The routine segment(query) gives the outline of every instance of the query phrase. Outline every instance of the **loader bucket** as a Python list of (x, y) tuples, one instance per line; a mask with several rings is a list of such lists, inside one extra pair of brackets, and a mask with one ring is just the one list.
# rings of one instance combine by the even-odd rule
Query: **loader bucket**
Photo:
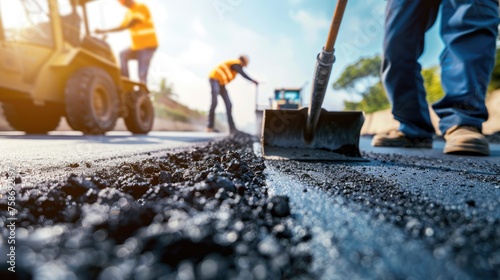
[(308, 112), (308, 108), (304, 108), (297, 110), (265, 110), (264, 112), (261, 139), (262, 152), (265, 159), (274, 160), (303, 160), (307, 161), (311, 160), (330, 161), (367, 161), (361, 155), (359, 149), (359, 140), (361, 128), (364, 121), (364, 117), (363, 113), (358, 111), (344, 112), (328, 112), (322, 108), (313, 138), (309, 141), (304, 140), (304, 134)]

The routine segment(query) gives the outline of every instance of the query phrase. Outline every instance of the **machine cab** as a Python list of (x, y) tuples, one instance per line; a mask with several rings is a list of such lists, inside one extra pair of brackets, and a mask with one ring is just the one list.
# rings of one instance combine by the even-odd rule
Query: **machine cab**
[(49, 0), (0, 0), (0, 83), (22, 84), (31, 84), (35, 81), (37, 74), (43, 66), (50, 58), (54, 51), (55, 45), (54, 31)]
[[(91, 36), (87, 14), (87, 7), (91, 0), (0, 0), (0, 101), (27, 99), (62, 101), (60, 93), (53, 93), (54, 96), (50, 96), (53, 89), (46, 85), (44, 90), (42, 80), (48, 80), (40, 75), (49, 72), (58, 67), (63, 72), (73, 72), (75, 67), (84, 66), (85, 62), (74, 62), (80, 53), (85, 53), (87, 61), (93, 61), (87, 57), (95, 57), (104, 64), (115, 65), (116, 61), (111, 49), (107, 43)], [(60, 80), (64, 80), (68, 77), (61, 74)], [(34, 92), (43, 90), (42, 95)]]
[(273, 109), (299, 109), (301, 106), (301, 90), (303, 89), (297, 88), (299, 89), (291, 88), (282, 88), (280, 89), (275, 89), (274, 94), (274, 100), (272, 106)]

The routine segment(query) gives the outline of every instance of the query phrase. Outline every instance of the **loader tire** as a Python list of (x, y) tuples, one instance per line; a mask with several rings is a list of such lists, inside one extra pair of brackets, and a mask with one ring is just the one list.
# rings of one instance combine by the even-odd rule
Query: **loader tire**
[(97, 135), (102, 134), (113, 129), (116, 123), (118, 116), (120, 107), (115, 84), (107, 72), (97, 67), (85, 67), (76, 71), (68, 81), (66, 85), (65, 93), (66, 111), (66, 117), (69, 124), (73, 129), (81, 131), (85, 134)]
[(154, 109), (151, 101), (149, 97), (148, 93), (141, 91), (135, 91), (128, 94), (124, 97), (125, 105), (125, 112), (124, 119), (127, 129), (131, 132), (135, 134), (146, 134), (151, 131), (153, 125), (154, 119)]
[(11, 127), (17, 130), (26, 132), (28, 134), (45, 134), (50, 131), (55, 130), (59, 124), (62, 114), (60, 108), (54, 105), (37, 106), (29, 102), (24, 102), (22, 103), (5, 103), (2, 105), (5, 117)]

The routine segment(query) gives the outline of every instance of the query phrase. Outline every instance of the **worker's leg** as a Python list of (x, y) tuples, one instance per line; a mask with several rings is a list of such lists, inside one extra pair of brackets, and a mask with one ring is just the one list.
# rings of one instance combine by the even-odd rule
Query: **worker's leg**
[(148, 71), (150, 66), (150, 63), (154, 54), (156, 50), (156, 48), (150, 48), (139, 51), (138, 60), (138, 64), (139, 78), (142, 83), (146, 84), (147, 82)]
[(220, 94), (223, 99), (225, 103), (227, 115), (228, 123), (230, 132), (232, 132), (236, 130), (236, 129), (232, 115), (232, 104), (229, 97), (227, 90), (226, 90), (225, 86), (222, 86), (220, 92)]
[(432, 26), (436, 19), (440, 4), (440, 0), (426, 1), (394, 0), (389, 0), (387, 4), (384, 41), (384, 55), (382, 63), (382, 79), (392, 105), (392, 112), (396, 120), (400, 122), (400, 131), (410, 138), (431, 138), (434, 131), (430, 118), (424, 85), (421, 73), (421, 65), (417, 62), (423, 51), (425, 32)]
[(214, 79), (210, 79), (209, 81), (211, 86), (211, 103), (209, 111), (207, 128), (212, 129), (214, 128), (215, 116), (215, 110), (217, 106), (218, 98), (221, 88), (219, 81), (218, 81)]
[(440, 118), (440, 129), (444, 134), (447, 130), (456, 125), (463, 125), (472, 126), (481, 129), (483, 122), (487, 120), (488, 114), (485, 104), (485, 97), (491, 74), (495, 61), (495, 54), (499, 20), (498, 15), (498, 1), (488, 0), (443, 0), (442, 11), (441, 33), (445, 44), (445, 49), (441, 56), (442, 76), (442, 85), (446, 94), (444, 98), (432, 106)]
[(129, 71), (128, 64), (129, 60), (137, 59), (137, 52), (134, 51), (129, 48), (124, 50), (120, 52), (121, 74), (121, 75), (125, 77), (129, 77)]

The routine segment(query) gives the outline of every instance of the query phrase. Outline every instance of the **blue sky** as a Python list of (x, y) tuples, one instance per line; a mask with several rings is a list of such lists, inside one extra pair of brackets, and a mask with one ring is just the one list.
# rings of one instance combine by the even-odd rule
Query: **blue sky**
[[(315, 64), (315, 57), (324, 45), (336, 1), (311, 0), (142, 0), (151, 7), (161, 46), (153, 60), (150, 72), (150, 87), (155, 88), (162, 77), (166, 77), (173, 87), (181, 102), (195, 109), (206, 111), (209, 107), (210, 91), (207, 75), (212, 68), (223, 60), (235, 58), (240, 54), (247, 54), (250, 58), (250, 63), (246, 71), (251, 77), (263, 82), (259, 88), (259, 104), (266, 104), (275, 87), (299, 87), (308, 82), (305, 92), (305, 100), (308, 104), (312, 76)], [(360, 58), (380, 54), (382, 50), (383, 24), (386, 1), (375, 0), (349, 1), (336, 45), (336, 60), (330, 83), (336, 80), (346, 66), (355, 62)], [(239, 76), (228, 88), (233, 104), (233, 110), (236, 124), (241, 128), (253, 133), (255, 102), (255, 86)], [(99, 26), (112, 27), (121, 21), (125, 11), (113, 0), (105, 0), (97, 4), (104, 12), (94, 11), (93, 16)], [(438, 57), (442, 47), (435, 25), (427, 37), (426, 51), (421, 60), (425, 67), (438, 64)], [(323, 107), (329, 110), (341, 110), (344, 99), (353, 100), (347, 93), (334, 91), (329, 87)], [(108, 40), (116, 53), (131, 43), (127, 32), (109, 35)], [(224, 107), (221, 99), (217, 111), (224, 112)]]

